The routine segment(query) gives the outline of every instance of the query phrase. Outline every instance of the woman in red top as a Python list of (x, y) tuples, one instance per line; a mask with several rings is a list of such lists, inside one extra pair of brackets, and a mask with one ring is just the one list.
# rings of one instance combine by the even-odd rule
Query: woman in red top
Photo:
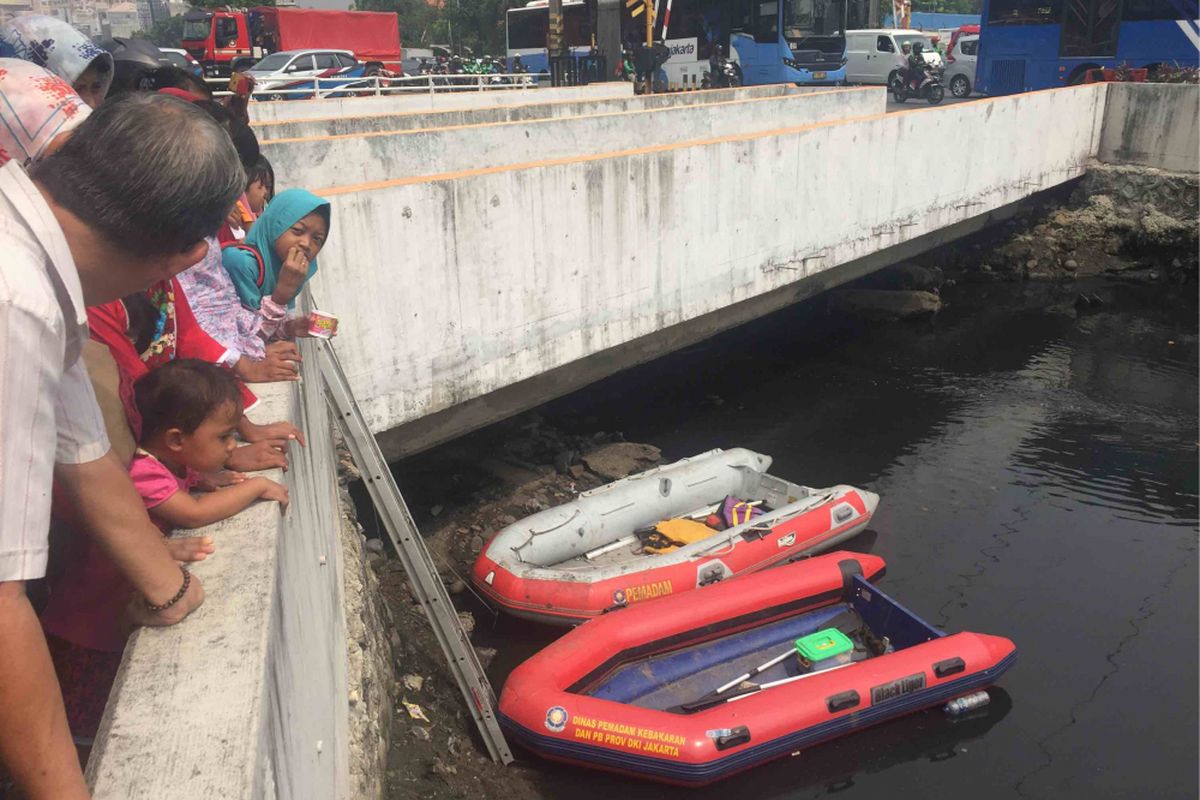
[[(92, 339), (106, 345), (121, 372), (122, 400), (133, 429), (137, 428), (136, 412), (131, 401), (131, 388), (134, 381), (152, 368), (175, 358), (193, 358), (220, 364), (226, 350), (202, 330), (195, 320), (177, 279), (157, 283), (146, 292), (143, 299), (136, 296), (88, 308), (89, 327)], [(302, 434), (289, 422), (284, 421), (260, 426), (243, 417), (237, 433), (254, 447), (237, 448), (226, 466), (239, 472), (271, 468), (286, 468), (286, 445), (291, 439), (303, 443)], [(250, 409), (258, 400), (242, 383), (244, 409)], [(233, 372), (242, 373), (240, 360)]]

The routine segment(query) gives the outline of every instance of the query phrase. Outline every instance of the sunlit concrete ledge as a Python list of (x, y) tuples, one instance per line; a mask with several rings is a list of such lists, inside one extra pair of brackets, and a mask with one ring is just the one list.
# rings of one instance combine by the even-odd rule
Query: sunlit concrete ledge
[(505, 89), (478, 91), (392, 93), (375, 96), (265, 102), (252, 102), (249, 107), (252, 123), (288, 121), (411, 111), (433, 111), (527, 102), (545, 102), (555, 100), (582, 100), (633, 96), (633, 83), (621, 81), (596, 83), (585, 86), (551, 88)]
[(289, 418), (304, 430), (309, 447), (292, 446), (290, 472), (265, 474), (288, 485), (292, 502), (285, 516), (276, 504), (260, 502), (233, 518), (202, 530), (216, 538), (217, 553), (193, 568), (206, 590), (206, 603), (182, 624), (168, 629), (141, 629), (131, 637), (86, 772), (96, 800), (259, 798), (341, 798), (347, 796), (347, 714), (346, 643), (335, 451), (315, 360), (316, 351), (304, 344), (307, 378), (302, 384), (253, 386), (261, 401), (248, 415), (259, 423)]

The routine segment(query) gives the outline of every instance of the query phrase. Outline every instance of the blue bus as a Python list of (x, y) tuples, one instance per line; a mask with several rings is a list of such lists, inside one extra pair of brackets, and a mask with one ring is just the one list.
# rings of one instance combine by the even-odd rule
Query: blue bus
[[(656, 89), (695, 88), (704, 84), (713, 43), (719, 43), (737, 64), (747, 85), (776, 83), (817, 84), (845, 83), (846, 31), (867, 26), (868, 0), (659, 0), (653, 38), (666, 44), (672, 55), (655, 78)], [(506, 16), (507, 53), (511, 67), (512, 59), (519, 55), (529, 72), (543, 72), (547, 70), (546, 43), (548, 13), (546, 0), (533, 0), (523, 7), (508, 9)], [(592, 45), (594, 2), (563, 2), (565, 44), (577, 55), (586, 54)], [(622, 3), (621, 40), (630, 46), (645, 39), (645, 19), (631, 15), (628, 3)]]
[(976, 75), (977, 89), (986, 94), (1001, 95), (1082, 83), (1088, 70), (1096, 68), (1181, 66), (1197, 67), (1200, 48), (1197, 0), (984, 0)]
[[(513, 71), (513, 59), (519, 56), (524, 67), (529, 73), (547, 73), (549, 69), (547, 50), (548, 22), (548, 0), (534, 0), (524, 6), (508, 9), (506, 13), (506, 52), (509, 71)], [(591, 16), (587, 4), (581, 0), (564, 0), (562, 5), (564, 43), (573, 55), (582, 56), (589, 52), (592, 44)]]

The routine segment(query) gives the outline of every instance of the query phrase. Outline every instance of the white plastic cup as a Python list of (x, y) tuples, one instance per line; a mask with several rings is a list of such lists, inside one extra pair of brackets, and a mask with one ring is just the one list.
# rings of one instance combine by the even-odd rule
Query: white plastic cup
[(313, 338), (330, 339), (334, 336), (336, 330), (338, 319), (335, 315), (319, 311), (312, 311), (310, 314), (308, 332)]

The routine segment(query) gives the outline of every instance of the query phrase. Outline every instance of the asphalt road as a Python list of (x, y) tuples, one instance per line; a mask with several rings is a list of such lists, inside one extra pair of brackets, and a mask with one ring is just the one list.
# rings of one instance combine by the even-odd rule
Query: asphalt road
[[(887, 105), (888, 112), (898, 111), (899, 110), (921, 108), (926, 108), (930, 105), (924, 100), (911, 99), (903, 103), (896, 103), (889, 94)], [(975, 95), (971, 97), (961, 99), (955, 98), (947, 91), (944, 99), (940, 105), (943, 106), (972, 101), (981, 99), (981, 95)]]

